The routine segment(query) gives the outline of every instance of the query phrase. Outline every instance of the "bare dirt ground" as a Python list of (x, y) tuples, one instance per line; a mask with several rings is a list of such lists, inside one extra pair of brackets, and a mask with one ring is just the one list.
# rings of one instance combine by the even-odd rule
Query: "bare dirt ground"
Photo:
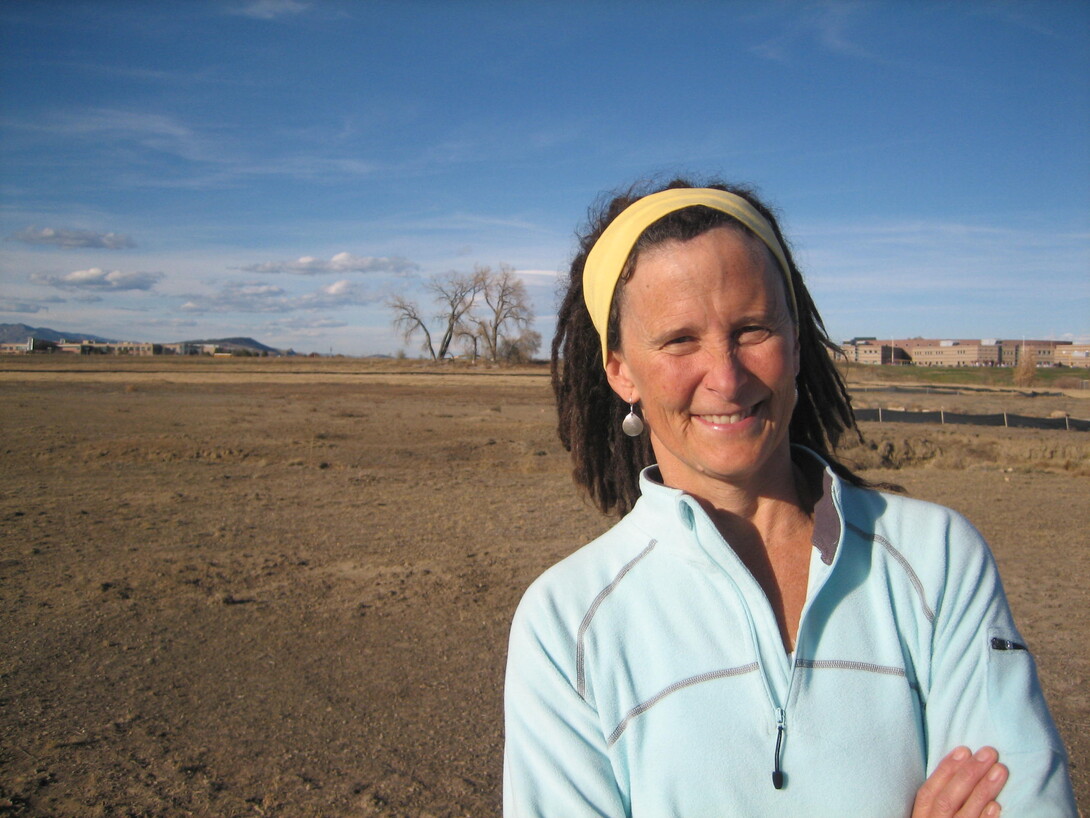
[[(194, 362), (0, 358), (0, 815), (100, 816), (487, 816), (499, 813), (502, 739), (501, 691), (508, 622), (523, 589), (541, 570), (608, 527), (572, 488), (566, 455), (555, 440), (547, 380), (540, 371), (427, 374), (341, 362)], [(1070, 752), (1080, 804), (1090, 804), (1090, 620), (1087, 535), (1090, 525), (1090, 433), (867, 424), (868, 442), (846, 452), (876, 478), (965, 511), (993, 544), (1018, 623), (1035, 652), (1048, 699)], [(988, 399), (1020, 413), (1090, 415), (1090, 400), (1021, 398), (997, 395)]]

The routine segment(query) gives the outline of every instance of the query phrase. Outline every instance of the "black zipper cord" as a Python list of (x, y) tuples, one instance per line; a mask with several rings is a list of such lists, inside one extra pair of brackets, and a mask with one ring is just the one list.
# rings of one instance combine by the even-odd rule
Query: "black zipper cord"
[(775, 789), (779, 790), (783, 788), (784, 780), (784, 775), (780, 765), (780, 760), (781, 746), (784, 730), (784, 725), (781, 721), (777, 726), (777, 737), (775, 749), (774, 768), (772, 775), (772, 781)]

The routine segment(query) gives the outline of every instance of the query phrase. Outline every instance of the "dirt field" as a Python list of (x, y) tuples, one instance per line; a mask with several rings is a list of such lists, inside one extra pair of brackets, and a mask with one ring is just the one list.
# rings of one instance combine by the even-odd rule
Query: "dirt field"
[[(508, 621), (523, 589), (541, 570), (609, 525), (579, 498), (569, 481), (567, 457), (555, 440), (547, 380), (539, 371), (398, 375), (396, 363), (370, 369), (359, 362), (43, 360), (0, 358), (0, 449), (4, 463), (0, 505), (0, 815), (215, 816), (490, 816), (499, 812), (502, 740), (501, 689)], [(868, 424), (868, 442), (847, 452), (876, 478), (902, 483), (914, 495), (943, 502), (968, 514), (993, 544), (1018, 622), (1036, 654), (1049, 702), (1068, 746), (1080, 804), (1090, 804), (1090, 610), (1086, 579), (1090, 574), (1090, 433)], [(989, 402), (1025, 414), (1090, 416), (1090, 399), (992, 397)], [(859, 403), (883, 402), (881, 393), (865, 393)]]

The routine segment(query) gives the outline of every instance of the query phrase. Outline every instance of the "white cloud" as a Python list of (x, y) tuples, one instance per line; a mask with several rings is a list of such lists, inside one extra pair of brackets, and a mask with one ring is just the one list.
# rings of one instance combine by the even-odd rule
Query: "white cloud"
[(328, 295), (335, 296), (340, 296), (351, 292), (353, 285), (347, 280), (340, 280), (322, 288), (322, 292)]
[(152, 289), (156, 283), (165, 276), (160, 272), (123, 272), (119, 270), (107, 271), (97, 267), (73, 272), (63, 276), (51, 276), (40, 274), (31, 274), (31, 281), (63, 289), (129, 291), (134, 290), (147, 291)]
[(137, 246), (129, 236), (115, 233), (97, 233), (92, 231), (72, 228), (55, 228), (30, 226), (10, 236), (7, 240), (36, 245), (51, 245), (64, 248), (89, 248), (122, 249)]
[(525, 280), (528, 285), (538, 283), (554, 284), (563, 278), (567, 274), (562, 274), (555, 270), (517, 269), (516, 274)]
[(316, 275), (330, 273), (391, 273), (401, 275), (419, 270), (419, 265), (402, 257), (376, 257), (356, 256), (346, 252), (341, 252), (328, 259), (305, 256), (292, 261), (267, 262), (249, 265), (237, 268), (247, 272), (266, 273), (289, 273), (303, 275)]

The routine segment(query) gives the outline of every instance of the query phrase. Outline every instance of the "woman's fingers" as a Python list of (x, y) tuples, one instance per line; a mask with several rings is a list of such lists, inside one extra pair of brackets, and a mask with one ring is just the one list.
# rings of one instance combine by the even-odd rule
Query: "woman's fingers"
[(1008, 774), (1007, 768), (998, 762), (998, 753), (992, 747), (985, 747), (972, 754), (967, 747), (958, 747), (948, 754), (918, 791), (911, 818), (992, 818), (999, 815), (999, 805), (995, 800), (1006, 782)]
[[(994, 818), (1000, 814), (1000, 808), (996, 800), (1008, 777), (1008, 769), (998, 761), (998, 755), (993, 748), (987, 747), (977, 752), (970, 763), (975, 769), (972, 777), (977, 778), (962, 806), (954, 815), (958, 818)], [(976, 777), (977, 770), (983, 770), (983, 776)]]

